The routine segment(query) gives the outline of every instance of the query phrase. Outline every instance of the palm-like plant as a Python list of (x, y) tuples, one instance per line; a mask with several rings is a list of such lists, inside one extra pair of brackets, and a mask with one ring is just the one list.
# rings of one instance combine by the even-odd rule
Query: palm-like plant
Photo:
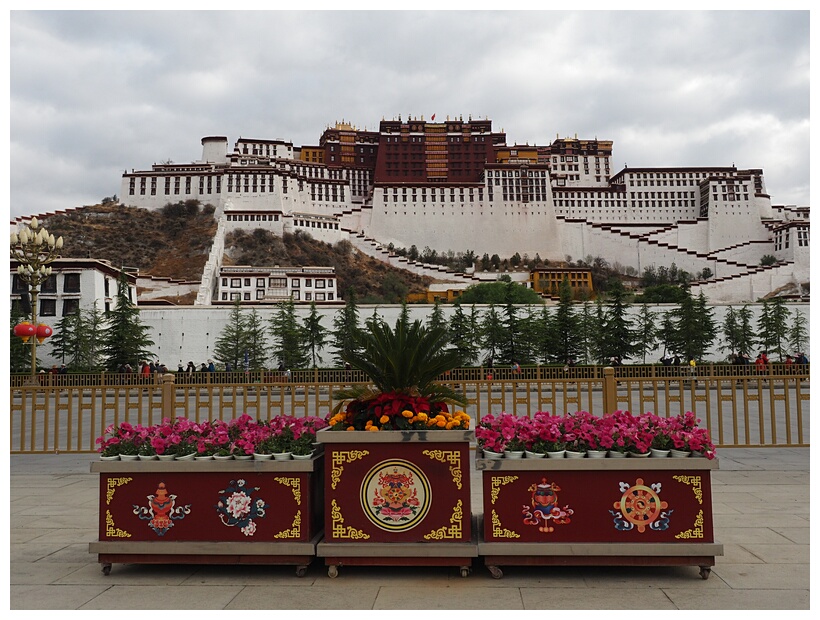
[(385, 323), (374, 323), (365, 331), (358, 332), (355, 337), (357, 346), (342, 354), (343, 360), (367, 375), (373, 385), (358, 385), (335, 392), (333, 397), (338, 400), (333, 412), (337, 413), (346, 405), (349, 413), (354, 412), (365, 415), (360, 417), (380, 418), (382, 414), (393, 416), (409, 410), (414, 413), (422, 413), (417, 409), (429, 406), (425, 413), (431, 416), (446, 408), (441, 405), (466, 405), (466, 398), (448, 386), (436, 383), (436, 379), (448, 371), (459, 366), (461, 360), (459, 352), (444, 347), (448, 331), (443, 327), (426, 327), (419, 321), (408, 323), (397, 321), (394, 329)]

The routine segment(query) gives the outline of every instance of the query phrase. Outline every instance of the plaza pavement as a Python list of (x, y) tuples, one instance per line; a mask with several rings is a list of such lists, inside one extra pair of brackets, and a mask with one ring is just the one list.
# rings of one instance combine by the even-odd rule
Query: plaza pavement
[[(109, 576), (103, 575), (96, 556), (89, 553), (89, 543), (97, 539), (98, 477), (89, 470), (93, 455), (11, 455), (10, 460), (10, 610), (296, 609), (311, 610), (513, 610), (528, 609), (571, 610), (649, 610), (810, 609), (810, 453), (808, 448), (720, 449), (720, 469), (712, 475), (715, 540), (725, 546), (708, 580), (700, 579), (697, 567), (504, 567), (504, 578), (496, 580), (477, 558), (471, 575), (462, 579), (455, 567), (341, 567), (337, 579), (330, 579), (320, 557), (315, 560), (304, 577), (298, 579), (292, 566), (133, 565), (115, 564)], [(473, 512), (481, 510), (479, 472), (472, 472)]]

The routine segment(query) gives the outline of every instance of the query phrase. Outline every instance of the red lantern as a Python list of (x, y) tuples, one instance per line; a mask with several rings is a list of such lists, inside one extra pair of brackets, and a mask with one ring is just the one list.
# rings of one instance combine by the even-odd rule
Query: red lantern
[(38, 324), (36, 331), (36, 335), (38, 343), (42, 344), (47, 337), (51, 336), (53, 332), (52, 328), (45, 324)]
[(37, 330), (33, 324), (29, 322), (25, 321), (15, 326), (14, 330), (14, 334), (22, 339), (23, 343), (27, 343), (30, 337), (35, 336)]

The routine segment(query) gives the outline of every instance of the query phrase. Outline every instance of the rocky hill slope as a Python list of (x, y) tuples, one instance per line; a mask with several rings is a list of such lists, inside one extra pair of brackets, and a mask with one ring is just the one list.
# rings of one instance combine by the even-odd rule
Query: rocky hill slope
[[(191, 281), (199, 280), (210, 251), (216, 228), (213, 207), (192, 200), (168, 205), (158, 211), (123, 206), (113, 203), (90, 206), (43, 218), (43, 224), (56, 236), (64, 236), (63, 257), (105, 259), (115, 266), (139, 267), (140, 273)], [(283, 266), (332, 266), (336, 270), (339, 290), (344, 298), (352, 288), (358, 301), (364, 303), (398, 303), (410, 292), (423, 292), (431, 280), (391, 266), (360, 253), (346, 240), (333, 245), (315, 240), (307, 234), (299, 232), (278, 237), (263, 228), (251, 232), (235, 231), (226, 236), (224, 265)]]

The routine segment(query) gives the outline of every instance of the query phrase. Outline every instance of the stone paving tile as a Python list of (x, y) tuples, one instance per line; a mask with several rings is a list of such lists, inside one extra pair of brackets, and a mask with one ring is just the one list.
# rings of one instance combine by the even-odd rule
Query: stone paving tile
[(224, 609), (235, 600), (242, 590), (242, 586), (227, 586), (189, 587), (149, 584), (143, 585), (114, 585), (78, 608), (83, 610), (100, 609), (119, 609), (134, 610), (157, 609), (203, 610)]
[(788, 539), (788, 540), (797, 544), (806, 545), (810, 545), (810, 529), (802, 527), (794, 528), (784, 528), (774, 525), (769, 528), (778, 533)]
[(794, 590), (808, 590), (810, 586), (809, 579), (809, 564), (763, 564), (722, 564), (713, 568), (713, 577), (715, 573), (733, 589), (743, 590), (754, 589)]
[(10, 596), (10, 609), (17, 610), (44, 610), (48, 609), (61, 610), (74, 610), (78, 609), (104, 592), (108, 586), (90, 585), (86, 586), (66, 585), (12, 585), (9, 590)]
[(84, 564), (60, 563), (18, 562), (10, 562), (10, 585), (17, 585), (58, 584), (64, 579), (69, 579), (71, 575), (85, 570), (88, 565)]
[(308, 588), (300, 588), (278, 585), (267, 586), (257, 585), (246, 586), (225, 608), (232, 610), (250, 609), (293, 610), (369, 610), (373, 609), (380, 589), (375, 586), (358, 586), (354, 588), (333, 587), (315, 584)]
[(661, 588), (624, 589), (620, 588), (598, 587), (585, 588), (581, 593), (575, 588), (559, 588), (520, 588), (525, 609), (536, 609), (570, 611), (575, 610), (611, 610), (615, 608), (635, 610), (674, 610), (676, 607)]
[(724, 542), (724, 555), (716, 558), (716, 564), (730, 563), (741, 564), (761, 563), (764, 561), (756, 556), (739, 544), (730, 544)]
[(296, 577), (295, 566), (241, 565), (208, 565), (200, 568), (182, 583), (186, 586), (232, 585), (236, 584), (253, 585), (279, 585), (297, 588), (309, 587), (323, 581), (329, 581), (325, 567), (318, 565), (315, 560), (308, 569), (308, 573), (303, 577)]
[(810, 610), (810, 601), (809, 590), (776, 590), (751, 588), (747, 589), (733, 589), (718, 592), (712, 591), (699, 592), (695, 596), (691, 590), (680, 590), (673, 588), (666, 588), (665, 593), (678, 609), (687, 610), (705, 609), (714, 610)]
[(458, 586), (444, 587), (427, 587), (422, 590), (401, 585), (380, 587), (374, 609), (411, 610), (420, 609), (427, 610), (447, 610), (451, 609), (468, 610), (519, 610), (524, 609), (520, 591), (517, 587), (486, 588), (471, 586), (466, 583)]
[(807, 545), (797, 544), (788, 545), (780, 544), (755, 544), (745, 543), (741, 546), (765, 563), (772, 564), (801, 564), (808, 565), (810, 561), (810, 550)]
[[(111, 586), (120, 585), (142, 585), (177, 586), (181, 585), (200, 568), (199, 566), (183, 565), (143, 565), (115, 564), (109, 575), (105, 576), (102, 572), (102, 568), (95, 558), (92, 564), (86, 564), (79, 569), (56, 580), (52, 583), (69, 584), (107, 584)], [(40, 562), (31, 566), (40, 566)]]
[(753, 540), (759, 543), (776, 544), (791, 544), (790, 540), (780, 533), (768, 528), (739, 527), (735, 528), (726, 526), (719, 528), (715, 527), (715, 540), (723, 544), (742, 544)]

